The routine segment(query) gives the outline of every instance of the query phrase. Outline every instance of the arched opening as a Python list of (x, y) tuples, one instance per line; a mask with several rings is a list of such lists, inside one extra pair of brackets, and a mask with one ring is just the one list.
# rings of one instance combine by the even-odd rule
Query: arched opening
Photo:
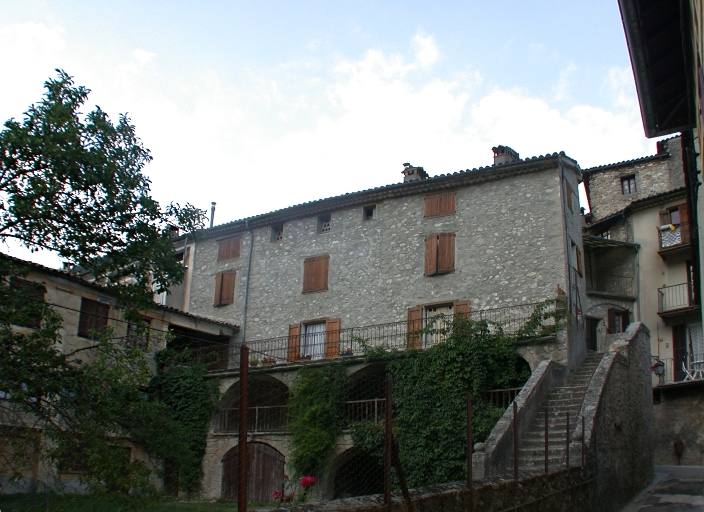
[[(247, 429), (251, 432), (267, 432), (280, 431), (285, 429), (287, 421), (289, 389), (284, 383), (275, 378), (268, 375), (254, 375), (249, 378), (248, 384), (247, 407), (248, 405)], [(238, 381), (226, 391), (221, 400), (215, 426), (215, 431), (223, 433), (234, 433), (238, 431), (240, 395), (240, 385)]]
[[(274, 501), (273, 492), (282, 489), (283, 485), (285, 460), (284, 456), (279, 451), (267, 444), (257, 442), (247, 444), (248, 466), (248, 477), (247, 494), (248, 502), (256, 502), (265, 503)], [(239, 447), (235, 446), (226, 453), (222, 460), (222, 499), (226, 501), (236, 501), (238, 496), (239, 452)]]
[(333, 499), (374, 494), (379, 494), (383, 492), (383, 459), (379, 456), (374, 456), (352, 447), (340, 456), (338, 467), (334, 474), (334, 491)]
[(368, 420), (377, 422), (383, 420), (385, 412), (385, 363), (370, 364), (351, 375), (349, 391), (345, 405), (345, 420), (347, 427), (353, 423)]

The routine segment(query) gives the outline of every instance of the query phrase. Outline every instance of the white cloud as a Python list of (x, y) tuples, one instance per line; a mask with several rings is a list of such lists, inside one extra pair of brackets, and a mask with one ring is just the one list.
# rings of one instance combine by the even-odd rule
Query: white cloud
[(553, 89), (554, 94), (553, 101), (561, 101), (570, 99), (569, 88), (572, 84), (571, 79), (572, 75), (579, 69), (573, 62), (569, 62), (568, 66), (559, 73), (558, 83)]
[(420, 66), (425, 68), (429, 67), (437, 61), (440, 55), (435, 42), (432, 36), (426, 36), (418, 32), (414, 38), (413, 43), (416, 50), (416, 59)]

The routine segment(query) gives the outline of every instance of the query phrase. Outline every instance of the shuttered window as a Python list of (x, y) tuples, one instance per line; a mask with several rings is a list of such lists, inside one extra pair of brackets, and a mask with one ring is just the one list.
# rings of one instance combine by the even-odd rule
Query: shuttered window
[(451, 215), (455, 214), (455, 192), (449, 192), (425, 197), (425, 205), (424, 216), (425, 218)]
[(13, 278), (11, 282), (11, 287), (19, 292), (17, 298), (17, 318), (12, 322), (16, 325), (37, 329), (41, 326), (42, 314), (43, 307), (39, 304), (44, 302), (45, 289), (43, 285), (19, 278)]
[(420, 306), (416, 306), (408, 309), (407, 330), (407, 344), (408, 348), (421, 349), (421, 333), (419, 332), (422, 328), (423, 312), (423, 308)]
[(455, 233), (443, 233), (428, 236), (425, 240), (425, 275), (428, 276), (439, 274), (444, 274), (454, 272), (455, 252)]
[(234, 303), (234, 296), (236, 276), (236, 271), (229, 271), (217, 274), (216, 279), (215, 288), (214, 305), (215, 307), (232, 304)]
[(470, 313), (470, 301), (455, 301), (453, 305), (454, 309), (453, 314), (454, 312), (455, 317), (461, 316), (469, 319)]
[(97, 339), (101, 333), (105, 331), (108, 323), (109, 306), (103, 303), (84, 298), (82, 298), (80, 315), (79, 319), (78, 336), (91, 339)]
[(304, 259), (303, 293), (311, 293), (324, 291), (328, 291), (328, 281), (329, 255), (322, 256)]
[(233, 237), (225, 239), (218, 241), (218, 261), (234, 258), (240, 256), (241, 237)]

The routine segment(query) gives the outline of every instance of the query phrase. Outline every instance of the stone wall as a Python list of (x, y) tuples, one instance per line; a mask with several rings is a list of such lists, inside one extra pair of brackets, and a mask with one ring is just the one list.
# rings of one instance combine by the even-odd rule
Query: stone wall
[[(643, 323), (632, 323), (624, 333), (607, 336), (610, 351), (602, 359), (592, 378), (584, 398), (580, 414), (585, 420), (585, 437), (590, 456), (590, 463), (597, 475), (597, 506), (594, 510), (608, 512), (620, 510), (639, 491), (650, 483), (653, 477), (653, 448), (654, 440), (652, 419), (653, 411), (651, 392), (650, 361), (650, 333)], [(581, 426), (579, 417), (572, 436), (577, 442), (581, 441)]]
[[(655, 465), (704, 465), (704, 395), (704, 381), (688, 381), (660, 387), (654, 389), (655, 400), (654, 407), (655, 456)], [(681, 442), (683, 449), (679, 458), (675, 451), (675, 445), (677, 441)]]
[[(269, 227), (243, 233), (240, 257), (218, 262), (216, 239), (198, 239), (191, 283), (190, 312), (242, 324), (249, 250), (253, 250), (247, 321), (247, 340), (288, 335), (288, 325), (326, 317), (341, 318), (341, 328), (406, 320), (408, 307), (468, 299), (473, 309), (534, 302), (554, 297), (556, 284), (568, 288), (568, 263), (565, 254), (565, 227), (580, 245), (578, 202), (571, 212), (563, 212), (560, 170), (553, 168), (456, 189), (456, 214), (437, 218), (423, 218), (424, 195), (413, 195), (384, 201), (376, 205), (376, 219), (362, 220), (362, 207), (332, 211), (332, 230), (328, 233), (316, 233), (316, 217), (297, 219), (285, 223), (281, 242), (272, 242)], [(424, 239), (428, 234), (456, 232), (455, 272), (449, 274), (424, 277)], [(328, 292), (302, 294), (303, 261), (306, 257), (330, 255)], [(237, 270), (234, 304), (216, 308), (212, 307), (216, 274), (225, 270)], [(578, 176), (571, 168), (563, 171), (576, 190)]]

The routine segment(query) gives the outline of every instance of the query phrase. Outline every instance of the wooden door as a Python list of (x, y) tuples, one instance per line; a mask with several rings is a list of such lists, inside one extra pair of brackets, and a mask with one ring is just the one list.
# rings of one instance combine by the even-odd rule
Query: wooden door
[(673, 359), (674, 357), (674, 375), (675, 381), (682, 381), (685, 377), (685, 373), (682, 368), (682, 364), (687, 365), (687, 344), (686, 325), (680, 324), (672, 327)]
[[(279, 451), (268, 445), (261, 443), (248, 443), (247, 447), (248, 457), (248, 469), (247, 502), (273, 502), (273, 492), (282, 488), (284, 474), (285, 458)], [(226, 501), (237, 501), (238, 495), (238, 446), (234, 446), (222, 459), (223, 468), (222, 487), (222, 499)]]

